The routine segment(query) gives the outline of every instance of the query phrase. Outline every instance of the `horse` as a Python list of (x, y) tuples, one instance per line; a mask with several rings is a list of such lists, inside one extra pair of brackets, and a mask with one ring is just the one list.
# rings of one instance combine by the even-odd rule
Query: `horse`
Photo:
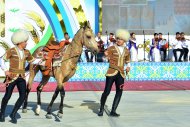
[[(72, 42), (68, 45), (63, 53), (62, 60), (60, 63), (60, 66), (56, 66), (52, 67), (52, 71), (53, 75), (44, 75), (42, 72), (42, 79), (37, 88), (37, 106), (35, 111), (36, 115), (40, 115), (41, 105), (41, 93), (43, 89), (43, 88), (47, 83), (50, 77), (52, 76), (56, 79), (57, 86), (50, 103), (49, 104), (47, 110), (46, 118), (51, 119), (52, 117), (52, 113), (51, 109), (54, 102), (59, 93), (60, 93), (61, 97), (58, 114), (56, 115), (61, 118), (63, 114), (63, 102), (65, 94), (64, 86), (65, 82), (66, 82), (75, 74), (76, 70), (77, 63), (81, 54), (84, 46), (89, 49), (93, 52), (97, 53), (98, 52), (98, 48), (97, 43), (95, 39), (95, 36), (90, 26), (89, 22), (88, 22), (84, 25), (85, 26), (80, 28), (74, 36)], [(42, 71), (42, 65), (32, 65), (31, 63), (29, 72), (30, 74), (27, 86), (26, 98), (25, 99), (22, 112), (25, 113), (27, 112), (28, 98), (29, 93), (32, 87), (32, 85), (34, 78), (38, 71)], [(40, 52), (41, 50), (42, 52), (43, 47), (40, 47), (36, 49), (36, 51), (32, 55), (36, 58)]]

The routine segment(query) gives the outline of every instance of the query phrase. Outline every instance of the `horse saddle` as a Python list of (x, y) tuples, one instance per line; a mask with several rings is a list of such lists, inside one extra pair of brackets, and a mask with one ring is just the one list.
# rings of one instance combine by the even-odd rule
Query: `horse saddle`
[(46, 45), (43, 49), (44, 52), (46, 52), (46, 54), (49, 58), (50, 59), (60, 59), (61, 55), (62, 56), (61, 52), (63, 48), (62, 44), (61, 46), (57, 41), (51, 41), (51, 42), (47, 44), (49, 45)]
[(44, 57), (47, 56), (47, 59), (39, 65), (41, 65), (41, 69), (44, 71), (42, 73), (46, 74), (44, 75), (49, 75), (51, 73), (52, 67), (54, 67), (61, 66), (61, 62), (63, 58), (63, 53), (65, 50), (64, 46), (61, 45), (56, 42), (57, 43), (52, 43), (52, 42), (50, 43), (43, 48), (41, 53), (42, 53)]
[(57, 51), (61, 48), (59, 43), (56, 41), (50, 41), (43, 49), (43, 51), (50, 52), (48, 51), (56, 50)]

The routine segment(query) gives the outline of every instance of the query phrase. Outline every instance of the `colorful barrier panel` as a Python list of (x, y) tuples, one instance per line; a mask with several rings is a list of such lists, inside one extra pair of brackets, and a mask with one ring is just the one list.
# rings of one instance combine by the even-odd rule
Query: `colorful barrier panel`
[[(131, 63), (131, 70), (129, 74), (129, 80), (127, 76), (126, 79), (126, 80), (137, 81), (150, 81), (169, 80), (190, 80), (190, 63), (186, 62), (157, 62), (159, 63), (153, 62), (138, 62), (136, 63)], [(75, 74), (69, 81), (105, 81), (105, 76), (107, 69), (109, 66), (109, 64), (107, 63), (78, 63), (77, 70)], [(41, 81), (41, 73), (38, 73), (35, 78), (35, 81)], [(55, 80), (52, 76), (49, 81), (50, 82), (54, 82)]]

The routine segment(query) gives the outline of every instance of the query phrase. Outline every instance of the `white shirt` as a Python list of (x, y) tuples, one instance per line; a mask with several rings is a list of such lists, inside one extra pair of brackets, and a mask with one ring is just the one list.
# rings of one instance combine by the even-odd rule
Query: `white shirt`
[(107, 41), (109, 42), (108, 48), (109, 47), (110, 47), (114, 45), (114, 42)]
[(24, 56), (24, 50), (20, 50), (18, 47), (15, 48), (19, 51), (19, 55), (22, 60)]
[(124, 50), (124, 47), (122, 46), (117, 46), (120, 52), (120, 54), (123, 54)]
[[(124, 50), (125, 47), (123, 46), (117, 46), (119, 50), (120, 54), (123, 54)], [(130, 67), (130, 63), (129, 64), (128, 62), (127, 67)]]
[(163, 39), (159, 41), (159, 45), (162, 46), (164, 46), (167, 42), (167, 41)]
[(188, 48), (188, 46), (189, 42), (187, 40), (183, 40), (182, 43), (182, 47), (184, 48)]
[(72, 38), (69, 38), (69, 42), (71, 43), (72, 42)]
[(173, 40), (171, 45), (173, 46), (173, 49), (182, 49), (182, 42), (177, 40), (176, 38), (174, 41)]
[(102, 40), (100, 36), (100, 38), (96, 36), (95, 39), (97, 42), (101, 40)]

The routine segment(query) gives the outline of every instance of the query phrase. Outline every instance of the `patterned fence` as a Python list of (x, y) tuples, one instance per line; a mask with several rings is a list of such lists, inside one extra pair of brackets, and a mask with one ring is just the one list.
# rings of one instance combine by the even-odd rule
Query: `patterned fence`
[[(134, 81), (149, 81), (168, 80), (190, 80), (190, 63), (184, 62), (179, 62), (181, 63), (175, 62), (163, 62), (159, 63), (151, 62), (139, 62), (137, 63), (131, 63), (131, 70), (129, 74), (129, 80)], [(77, 70), (75, 74), (69, 81), (105, 81), (105, 74), (109, 65), (108, 63), (78, 63)], [(38, 73), (36, 77), (35, 76), (35, 81), (40, 81), (41, 79), (41, 73)], [(55, 80), (52, 76), (49, 81), (52, 82), (56, 81)], [(126, 79), (128, 80), (127, 76)]]

